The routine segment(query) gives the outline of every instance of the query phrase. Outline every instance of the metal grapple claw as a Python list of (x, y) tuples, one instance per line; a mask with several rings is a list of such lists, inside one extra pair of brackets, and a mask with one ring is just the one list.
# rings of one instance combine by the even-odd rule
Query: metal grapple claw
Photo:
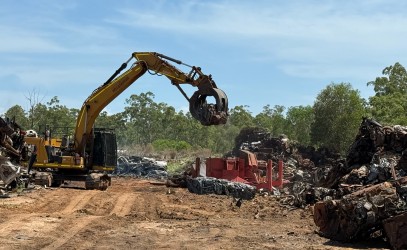
[[(192, 96), (189, 101), (190, 105), (189, 109), (192, 116), (201, 122), (201, 124), (206, 126), (224, 124), (227, 122), (228, 114), (228, 100), (226, 95), (221, 89), (215, 88), (203, 88), (196, 91)], [(211, 96), (216, 100), (216, 103), (207, 103), (206, 97)]]

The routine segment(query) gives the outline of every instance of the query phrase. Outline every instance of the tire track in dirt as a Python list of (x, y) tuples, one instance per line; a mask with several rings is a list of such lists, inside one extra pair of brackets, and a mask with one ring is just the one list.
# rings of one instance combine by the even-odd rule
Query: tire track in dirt
[(74, 197), (73, 198), (69, 203), (60, 213), (64, 215), (71, 214), (82, 208), (95, 196), (97, 192), (90, 190), (85, 190), (78, 195)]
[[(44, 215), (48, 216), (51, 215), (52, 217), (62, 215), (69, 215), (74, 213), (84, 207), (97, 193), (87, 190), (83, 192), (78, 192), (69, 202), (64, 208), (59, 209), (58, 208), (56, 212), (54, 206), (50, 212), (45, 205), (41, 206), (37, 211), (30, 213), (18, 213), (10, 215), (8, 219), (2, 223), (0, 223), (0, 235), (5, 236), (13, 235), (13, 231), (22, 229), (22, 225), (35, 223), (35, 219), (36, 220)], [(74, 231), (79, 230), (90, 222), (86, 217), (84, 220), (76, 219), (74, 225), (75, 223)], [(43, 201), (50, 200), (49, 197)], [(52, 207), (52, 205), (49, 206)]]
[[(77, 218), (73, 218), (69, 225), (74, 225), (71, 227), (65, 229), (63, 235), (58, 237), (56, 241), (42, 249), (54, 249), (63, 248), (65, 244), (69, 243), (73, 238), (80, 238), (76, 237), (84, 228), (90, 227), (93, 222), (97, 224), (98, 223), (93, 221), (104, 217), (105, 216), (86, 215)], [(129, 193), (119, 194), (116, 200), (116, 203), (112, 210), (106, 215), (111, 215), (115, 214), (118, 216), (123, 217), (127, 215), (131, 212), (132, 206), (136, 199), (135, 195)], [(89, 202), (98, 192), (90, 194), (88, 189), (88, 191), (82, 193), (70, 201), (70, 202), (61, 213), (65, 215), (68, 215), (86, 206)], [(90, 245), (92, 243), (86, 242)]]
[(100, 216), (87, 216), (85, 217), (77, 218), (71, 223), (72, 227), (71, 227), (66, 230), (64, 230), (64, 233), (53, 242), (49, 245), (41, 249), (45, 250), (56, 249), (58, 249), (59, 248), (69, 241), (76, 235), (84, 228), (88, 226), (90, 223), (98, 218), (100, 218)]
[(131, 210), (132, 210), (132, 206), (136, 198), (135, 195), (129, 193), (125, 193), (125, 194), (119, 196), (113, 209), (111, 210), (110, 215), (112, 215), (114, 214), (120, 217), (123, 217), (129, 214), (130, 214)]
[(0, 235), (5, 235), (9, 233), (13, 230), (17, 229), (25, 220), (30, 220), (28, 219), (34, 215), (32, 214), (13, 214), (11, 218), (10, 218), (6, 221), (0, 224)]
[[(63, 248), (66, 243), (69, 248), (69, 242), (75, 238), (77, 239), (81, 237), (76, 237), (83, 230), (93, 226), (90, 224), (96, 223), (95, 220), (100, 219), (106, 217), (104, 216), (89, 215), (85, 215), (77, 218), (71, 218), (72, 220), (69, 224), (74, 226), (67, 228), (65, 226), (64, 234), (58, 237), (56, 241), (42, 249), (54, 249)], [(118, 216), (123, 217), (127, 215), (131, 212), (132, 206), (137, 197), (130, 193), (118, 194), (115, 204), (113, 208), (106, 216), (111, 215), (115, 214)], [(82, 193), (70, 201), (70, 202), (61, 213), (64, 215), (68, 215), (86, 206), (90, 201), (98, 192), (90, 194), (88, 189), (88, 191)], [(85, 243), (89, 245), (86, 247), (90, 247), (93, 243), (87, 242)]]

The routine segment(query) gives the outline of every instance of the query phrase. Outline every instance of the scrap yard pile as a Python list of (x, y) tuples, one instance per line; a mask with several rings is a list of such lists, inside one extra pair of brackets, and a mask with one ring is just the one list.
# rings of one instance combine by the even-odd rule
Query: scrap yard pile
[[(393, 248), (398, 249), (405, 249), (407, 245), (406, 231), (407, 213), (407, 176), (407, 128), (398, 125), (392, 126), (383, 126), (373, 120), (364, 119), (354, 142), (351, 146), (345, 162), (332, 168), (324, 182), (327, 187), (340, 189), (344, 195), (340, 198), (333, 197), (316, 203), (314, 209), (314, 221), (320, 228), (321, 234), (330, 239), (348, 241), (367, 237), (386, 236)], [(353, 192), (350, 190), (358, 190)]]
[(174, 187), (182, 187), (187, 188), (191, 193), (202, 194), (210, 194), (225, 195), (246, 200), (254, 199), (256, 192), (256, 188), (250, 185), (228, 181), (227, 180), (208, 177), (200, 177), (192, 178), (192, 176), (187, 173), (183, 175), (169, 175), (167, 171), (167, 162), (163, 161), (158, 161), (152, 158), (133, 156), (124, 156), (122, 155), (118, 157), (118, 165), (114, 174), (118, 176), (127, 176), (139, 178), (161, 180), (167, 180), (166, 185)]
[(164, 161), (158, 161), (154, 159), (145, 157), (133, 156), (126, 156), (122, 155), (118, 157), (118, 161), (117, 167), (114, 174), (120, 176), (128, 176), (148, 178), (157, 179), (165, 179), (168, 177), (168, 173), (166, 169), (168, 163)]
[(25, 169), (22, 169), (20, 165), (19, 166), (20, 152), (24, 153), (22, 140), (22, 136), (20, 133), (20, 128), (18, 124), (13, 121), (5, 120), (0, 117), (0, 194), (5, 197), (7, 197), (6, 193), (10, 190), (16, 188), (21, 185), (26, 186), (28, 185), (28, 181)]
[(300, 207), (313, 206), (314, 222), (319, 228), (319, 234), (333, 240), (348, 242), (381, 237), (388, 241), (394, 249), (406, 249), (407, 243), (407, 179), (407, 127), (397, 126), (384, 126), (373, 120), (364, 118), (360, 126), (359, 131), (345, 158), (341, 158), (338, 154), (323, 148), (317, 149), (310, 147), (304, 147), (288, 140), (285, 136), (274, 138), (261, 129), (248, 129), (242, 132), (236, 139), (236, 146), (234, 153), (243, 147), (255, 153), (259, 159), (282, 159), (285, 164), (284, 175), (285, 185), (282, 202), (289, 205)]

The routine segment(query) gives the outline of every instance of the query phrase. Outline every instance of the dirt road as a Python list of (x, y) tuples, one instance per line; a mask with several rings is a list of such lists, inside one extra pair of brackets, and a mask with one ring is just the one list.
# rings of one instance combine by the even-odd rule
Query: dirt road
[(236, 206), (232, 198), (213, 195), (198, 195), (190, 193), (185, 189), (176, 189), (158, 185), (151, 185), (148, 181), (128, 178), (115, 178), (107, 191), (98, 191), (86, 190), (74, 185), (68, 188), (38, 188), (14, 197), (0, 200), (0, 249), (335, 249), (358, 248), (383, 249), (374, 243), (353, 245), (333, 242), (321, 237), (315, 233), (316, 228), (313, 222), (310, 210), (291, 210), (280, 205), (276, 197), (260, 196), (250, 201), (244, 201), (240, 208)]

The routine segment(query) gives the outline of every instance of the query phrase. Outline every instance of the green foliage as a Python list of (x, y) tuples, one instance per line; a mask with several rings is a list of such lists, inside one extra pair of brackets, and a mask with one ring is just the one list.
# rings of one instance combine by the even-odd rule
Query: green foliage
[(239, 128), (253, 126), (253, 118), (250, 111), (248, 109), (249, 107), (245, 105), (241, 105), (233, 108), (229, 111), (230, 116), (229, 119), (230, 124)]
[(192, 147), (190, 144), (185, 141), (178, 141), (167, 139), (158, 139), (160, 140), (155, 140), (152, 144), (155, 150), (159, 151), (172, 150), (178, 151), (187, 150), (191, 149)]
[(266, 105), (265, 107), (264, 105), (262, 112), (261, 112), (255, 116), (254, 121), (254, 125), (255, 127), (259, 127), (267, 129), (268, 131), (272, 131), (273, 125), (273, 121), (272, 117), (273, 115), (273, 111), (270, 107), (270, 105)]
[(181, 174), (187, 169), (191, 166), (192, 166), (191, 157), (185, 157), (181, 159), (175, 159), (177, 160), (172, 159), (167, 161), (167, 171), (171, 174)]
[[(46, 105), (41, 103), (37, 103), (31, 107), (28, 113), (23, 110), (20, 106), (16, 105), (7, 110), (5, 114), (6, 116), (11, 118), (15, 116), (17, 123), (24, 129), (34, 129), (39, 131), (37, 132), (44, 132), (39, 130), (45, 129), (45, 126), (52, 127), (68, 127), (73, 128), (75, 126), (76, 118), (78, 113), (78, 109), (70, 109), (63, 105), (59, 105), (59, 100), (57, 97), (53, 97)], [(71, 132), (73, 132), (72, 128)]]
[[(239, 134), (240, 130), (240, 129), (235, 126), (233, 126), (229, 124), (226, 124), (228, 125), (212, 127), (213, 131), (214, 129), (213, 138), (214, 138), (213, 143), (210, 148), (213, 152), (218, 153), (224, 153), (230, 151), (234, 146), (234, 138)], [(202, 148), (206, 148), (205, 145), (201, 145)]]
[(272, 120), (272, 129), (271, 131), (273, 135), (277, 136), (285, 133), (285, 129), (286, 123), (283, 112), (284, 112), (285, 108), (284, 106), (279, 105), (275, 105), (273, 109), (272, 110), (271, 118)]
[(392, 66), (386, 67), (383, 71), (383, 77), (378, 77), (373, 81), (369, 82), (368, 85), (373, 85), (374, 87), (375, 95), (369, 98), (370, 112), (374, 118), (384, 124), (394, 124), (407, 125), (407, 118), (406, 114), (407, 110), (407, 73), (405, 68), (400, 63), (396, 63)]
[(403, 93), (394, 93), (388, 95), (378, 96), (374, 96), (369, 99), (371, 110), (372, 117), (378, 121), (384, 124), (392, 124), (407, 125), (407, 118), (406, 114), (407, 110), (406, 103), (407, 105), (407, 95)]
[(358, 130), (361, 119), (365, 114), (364, 100), (360, 96), (359, 91), (352, 89), (351, 85), (347, 83), (342, 83), (338, 84), (331, 84), (321, 91), (316, 100), (313, 107), (314, 113), (314, 121), (311, 126), (311, 142), (319, 146), (325, 146), (344, 154), (353, 140)]
[(290, 107), (287, 112), (286, 117), (287, 126), (286, 131), (286, 135), (291, 139), (295, 140), (304, 145), (310, 145), (311, 140), (310, 136), (311, 130), (311, 126), (314, 120), (314, 109), (310, 106), (299, 106), (295, 107)]
[(15, 120), (23, 129), (27, 129), (29, 126), (29, 120), (26, 113), (22, 107), (18, 105), (12, 106), (14, 107), (9, 108), (5, 114), (5, 117), (7, 117), (11, 119), (15, 119)]
[(105, 111), (102, 111), (96, 119), (95, 123), (95, 127), (103, 128), (107, 128), (114, 129), (116, 128), (125, 126), (125, 120), (124, 115), (123, 113), (119, 113), (111, 115), (107, 115), (109, 114)]
[(367, 83), (367, 85), (373, 85), (376, 96), (383, 96), (393, 94), (399, 92), (406, 93), (407, 89), (407, 73), (405, 68), (401, 64), (397, 62), (392, 66), (388, 66), (382, 71), (383, 77), (378, 77), (373, 81)]
[(267, 105), (263, 107), (263, 111), (257, 115), (256, 115), (254, 119), (253, 119), (255, 127), (260, 127), (266, 129), (271, 132), (274, 136), (278, 136), (287, 132), (286, 129), (287, 122), (286, 121), (285, 114), (284, 116), (285, 107), (280, 105), (276, 105), (272, 108), (271, 109), (270, 105)]

